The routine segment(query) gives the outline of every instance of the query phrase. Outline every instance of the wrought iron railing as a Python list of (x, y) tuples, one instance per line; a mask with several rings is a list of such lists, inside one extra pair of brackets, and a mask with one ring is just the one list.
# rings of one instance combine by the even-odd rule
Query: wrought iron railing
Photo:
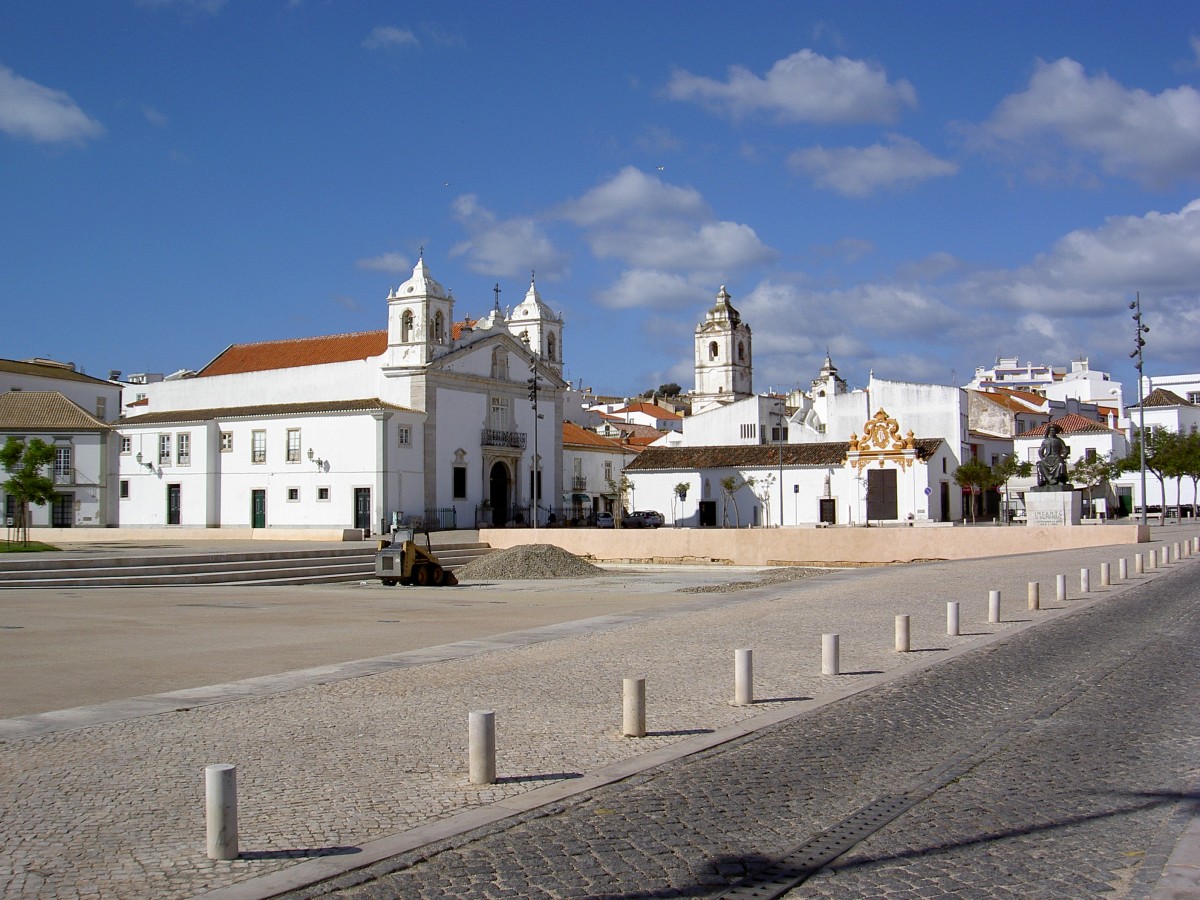
[(522, 432), (506, 431), (491, 429), (482, 429), (481, 446), (523, 449), (526, 447), (527, 435)]

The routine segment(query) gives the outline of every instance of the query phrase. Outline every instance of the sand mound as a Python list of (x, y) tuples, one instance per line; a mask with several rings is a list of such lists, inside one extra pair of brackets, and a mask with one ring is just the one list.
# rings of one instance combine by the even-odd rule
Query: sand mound
[(534, 545), (521, 545), (482, 556), (455, 572), (459, 580), (582, 578), (596, 577), (604, 571), (556, 545)]

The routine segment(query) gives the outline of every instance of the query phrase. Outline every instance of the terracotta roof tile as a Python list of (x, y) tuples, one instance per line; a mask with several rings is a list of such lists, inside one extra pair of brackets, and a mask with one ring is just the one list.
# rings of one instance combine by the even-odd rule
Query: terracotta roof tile
[(110, 431), (110, 426), (96, 418), (58, 392), (48, 391), (10, 391), (0, 395), (0, 429), (7, 431), (20, 431), (29, 432), (53, 430), (91, 431)]
[[(1111, 433), (1115, 430), (1097, 421), (1075, 413), (1071, 413), (1052, 420), (1054, 424), (1060, 427), (1063, 434)], [(1045, 436), (1050, 423), (1048, 422), (1016, 436), (1020, 438)]]
[(564, 446), (587, 447), (597, 449), (604, 449), (619, 452), (623, 449), (619, 443), (570, 422), (563, 422), (562, 439)]
[(365, 412), (379, 410), (412, 412), (407, 408), (384, 402), (376, 398), (275, 404), (153, 412), (122, 419), (120, 425), (153, 425), (170, 423), (201, 422), (218, 419), (253, 418), (321, 413), (354, 412)]
[(60, 364), (45, 363), (0, 359), (0, 372), (36, 376), (57, 379), (67, 381), (81, 382), (114, 386), (113, 383), (89, 376)]
[(628, 405), (621, 409), (615, 410), (613, 415), (619, 415), (626, 412), (637, 413), (641, 413), (660, 420), (681, 420), (683, 417), (679, 414), (652, 403), (646, 402), (636, 402)]
[[(727, 445), (707, 447), (649, 447), (627, 466), (627, 470), (644, 471), (670, 470), (689, 471), (710, 468), (770, 468), (779, 466), (780, 445)], [(849, 446), (848, 442), (828, 442), (824, 443), (786, 444), (782, 445), (783, 465), (788, 466), (837, 466), (845, 463)], [(915, 441), (918, 458), (924, 460), (929, 458), (943, 442), (940, 438), (920, 438)]]
[(1188, 401), (1179, 395), (1169, 390), (1161, 388), (1154, 388), (1152, 392), (1143, 399), (1143, 405), (1148, 408), (1153, 407), (1192, 406)]
[(381, 355), (387, 348), (387, 330), (231, 345), (201, 370), (196, 377), (203, 377), (282, 369), (359, 360)]

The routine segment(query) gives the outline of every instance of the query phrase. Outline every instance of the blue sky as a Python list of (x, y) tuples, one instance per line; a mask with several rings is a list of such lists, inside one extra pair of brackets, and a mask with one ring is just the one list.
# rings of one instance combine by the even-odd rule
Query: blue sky
[(455, 293), (457, 318), (486, 314), (498, 282), (504, 307), (521, 301), (533, 269), (544, 300), (564, 314), (566, 375), (605, 393), (627, 395), (670, 381), (692, 386), (692, 333), (723, 283), (754, 332), (755, 389), (807, 387), (828, 351), (852, 387), (877, 377), (960, 384), (1001, 355), (1062, 366), (1083, 355), (1133, 388), (1131, 298), (1140, 290), (1147, 320), (1146, 374), (1200, 371), (1200, 8), (1193, 3), (543, 2), (408, 3), (343, 0), (7, 0), (0, 8), (0, 357), (72, 360), (92, 375), (198, 369), (231, 343), (384, 328), (387, 291), (407, 278), (421, 246), (434, 276)]

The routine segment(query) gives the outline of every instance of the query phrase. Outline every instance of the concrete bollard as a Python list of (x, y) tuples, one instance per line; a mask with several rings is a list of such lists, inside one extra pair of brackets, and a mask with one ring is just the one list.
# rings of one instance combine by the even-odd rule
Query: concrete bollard
[(1062, 574), (1056, 575), (1056, 601), (1060, 603), (1065, 602), (1067, 599), (1066, 576)]
[(491, 784), (496, 782), (496, 748), (495, 711), (471, 711), (469, 715), (469, 782), (473, 784)]
[(840, 635), (836, 633), (822, 634), (822, 675), (840, 675)]
[(1129, 575), (1128, 570), (1128, 559), (1123, 557), (1118, 562), (1118, 578), (1123, 581), (1128, 579)]
[(736, 649), (735, 654), (735, 705), (751, 705), (753, 701), (753, 651), (749, 649)]
[(989, 593), (989, 608), (988, 621), (992, 624), (1000, 623), (1001, 619), (1001, 590), (991, 590)]
[(1181, 558), (1180, 544), (1176, 541), (1172, 546), (1172, 561), (1178, 563)]
[(1111, 586), (1111, 565), (1107, 562), (1102, 562), (1100, 565), (1100, 578), (1102, 587), (1106, 587)]
[(1158, 558), (1157, 549), (1150, 549), (1148, 555), (1147, 566), (1148, 570), (1156, 570), (1158, 566)]
[(1200, 553), (1200, 536), (1192, 538), (1192, 547), (1193, 553)]
[(646, 736), (646, 680), (644, 676), (623, 678), (623, 721), (622, 732), (623, 736), (641, 738)]
[(1028, 585), (1028, 608), (1032, 611), (1040, 610), (1040, 583), (1031, 581)]
[(959, 602), (952, 601), (947, 603), (947, 634), (950, 636), (958, 636), (960, 632), (960, 617)]
[(897, 615), (895, 618), (895, 639), (894, 644), (896, 652), (903, 653), (910, 652), (910, 615)]
[(237, 811), (236, 766), (228, 764), (212, 764), (205, 767), (207, 857), (216, 860), (231, 860), (239, 857)]
[(1145, 559), (1143, 553), (1135, 553), (1135, 574), (1141, 575), (1145, 573)]
[(1090, 570), (1087, 568), (1081, 568), (1080, 575), (1080, 590), (1082, 594), (1090, 593)]

